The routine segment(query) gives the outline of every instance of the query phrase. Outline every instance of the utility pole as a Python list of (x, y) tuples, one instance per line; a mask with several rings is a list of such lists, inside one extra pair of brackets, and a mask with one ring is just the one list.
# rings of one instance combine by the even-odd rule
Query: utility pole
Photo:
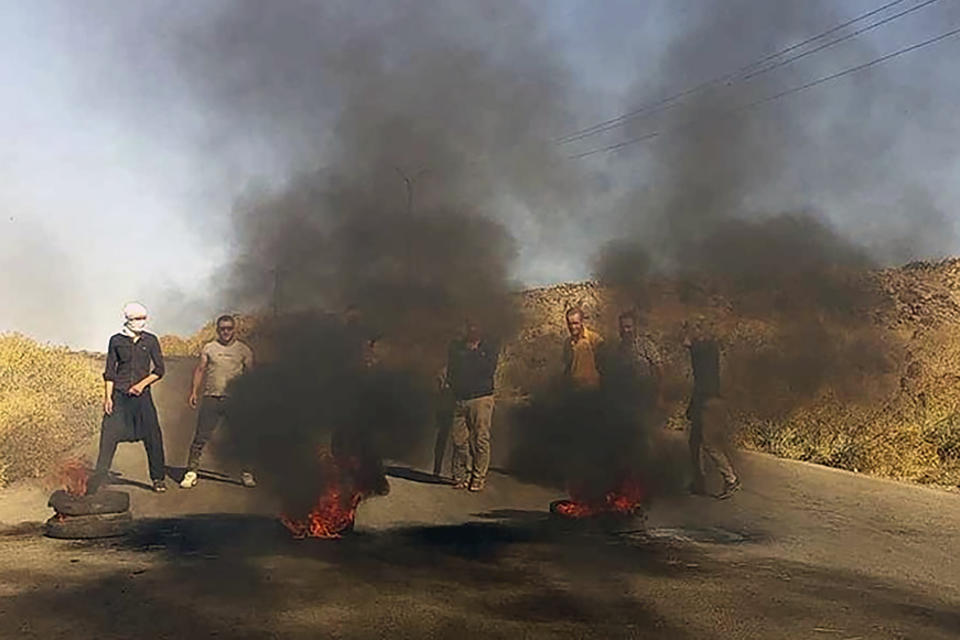
[(407, 199), (406, 200), (406, 211), (409, 216), (413, 210), (414, 194), (414, 187), (415, 183), (418, 179), (429, 171), (428, 169), (422, 169), (411, 177), (407, 176), (399, 167), (395, 167), (395, 169), (403, 181), (405, 186)]
[(281, 275), (281, 270), (279, 266), (276, 266), (271, 272), (273, 276), (272, 293), (272, 314), (274, 318), (278, 315), (279, 302)]

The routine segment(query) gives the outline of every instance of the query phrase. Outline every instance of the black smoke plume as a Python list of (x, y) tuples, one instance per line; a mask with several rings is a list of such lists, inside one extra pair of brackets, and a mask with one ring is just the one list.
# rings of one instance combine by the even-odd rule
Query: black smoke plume
[[(877, 77), (757, 109), (739, 108), (831, 71), (876, 56), (871, 47), (858, 40), (830, 56), (789, 66), (783, 73), (761, 74), (749, 82), (724, 82), (680, 100), (650, 117), (632, 118), (612, 132), (572, 144), (578, 152), (658, 132), (656, 139), (585, 160), (618, 172), (621, 165), (649, 167), (649, 178), (628, 177), (640, 185), (617, 192), (611, 218), (619, 219), (619, 233), (596, 254), (595, 271), (608, 304), (592, 322), (607, 338), (608, 351), (616, 341), (616, 319), (621, 311), (635, 310), (664, 353), (668, 406), (679, 417), (691, 390), (689, 353), (683, 346), (685, 320), (704, 325), (723, 346), (722, 389), (735, 415), (777, 419), (826, 391), (848, 401), (878, 400), (885, 388), (875, 382), (896, 368), (900, 354), (873, 318), (881, 298), (868, 271), (893, 259), (939, 249), (928, 228), (907, 229), (885, 210), (828, 211), (804, 185), (812, 175), (825, 193), (848, 193), (876, 187), (874, 161), (887, 149), (897, 147), (901, 131), (889, 125), (903, 101), (921, 103), (923, 95), (902, 94), (891, 101), (892, 86)], [(599, 485), (597, 468), (621, 469), (625, 466), (676, 487), (677, 452), (651, 438), (659, 427), (622, 417), (645, 400), (613, 393), (592, 410), (576, 410), (548, 393), (534, 397), (529, 418), (538, 427), (522, 433), (515, 464), (555, 483)], [(672, 42), (659, 70), (664, 96), (711, 77), (704, 64), (704, 51), (718, 52), (716, 63), (730, 69), (740, 66), (728, 35), (738, 30), (731, 24), (747, 15), (765, 42), (755, 50), (778, 50), (841, 19), (830, 11), (811, 11), (808, 5), (788, 7), (734, 1), (691, 14), (687, 30)], [(909, 201), (923, 203), (923, 217), (937, 226), (933, 235), (954, 236), (914, 187)], [(638, 81), (636, 105), (652, 103), (647, 73)], [(824, 140), (824, 130), (837, 133), (837, 140)], [(616, 373), (607, 376), (609, 387), (617, 387)], [(857, 104), (871, 105), (867, 118)]]
[[(249, 189), (232, 216), (235, 256), (228, 273), (234, 301), (275, 311), (277, 320), (267, 322), (263, 371), (247, 383), (254, 442), (277, 423), (287, 430), (263, 464), (276, 469), (288, 450), (293, 460), (341, 426), (372, 422), (406, 436), (429, 401), (428, 382), (442, 363), (447, 342), (468, 315), (490, 332), (507, 339), (515, 326), (508, 298), (514, 257), (582, 260), (613, 234), (618, 240), (601, 259), (600, 277), (614, 289), (616, 304), (594, 323), (615, 343), (613, 321), (622, 304), (657, 315), (651, 285), (671, 277), (682, 305), (714, 311), (723, 332), (734, 314), (777, 325), (778, 342), (728, 358), (727, 369), (758, 406), (788, 407), (849, 373), (852, 361), (861, 375), (886, 366), (864, 309), (870, 293), (859, 278), (864, 269), (893, 250), (900, 258), (947, 234), (912, 235), (901, 225), (874, 224), (873, 211), (831, 211), (816, 196), (847, 202), (889, 181), (891, 167), (874, 161), (898, 145), (900, 114), (921, 100), (879, 74), (755, 110), (731, 113), (731, 109), (876, 54), (860, 40), (833, 56), (692, 96), (654, 119), (632, 119), (611, 142), (660, 131), (652, 143), (577, 163), (567, 159), (578, 150), (554, 143), (591, 104), (579, 99), (582, 79), (569, 71), (543, 23), (541, 3), (380, 0), (358, 4), (243, 0), (217, 6), (189, 25), (157, 18), (165, 55), (173, 45), (176, 78), (204, 120), (204, 148), (211, 161), (250, 157), (269, 174), (267, 187)], [(837, 23), (843, 16), (807, 5), (738, 0), (680, 13), (663, 54), (637, 61), (638, 79), (630, 104), (675, 92)], [(527, 419), (541, 427), (515, 430), (528, 439), (515, 463), (549, 482), (575, 482), (617, 465), (623, 451), (646, 464), (645, 430), (624, 427), (620, 404), (600, 421), (578, 406), (565, 417), (563, 393), (539, 390)], [(384, 420), (307, 406), (365, 397), (369, 375), (315, 362), (341, 341), (375, 343), (396, 392), (371, 403)], [(352, 306), (360, 311), (362, 331), (347, 334), (317, 314)], [(678, 317), (657, 333), (670, 363), (682, 362)], [(316, 377), (339, 383), (315, 387)]]
[[(304, 312), (276, 318), (260, 328), (258, 344), (270, 354), (268, 359), (236, 382), (231, 391), (231, 430), (226, 449), (232, 457), (257, 470), (263, 484), (281, 498), (284, 513), (301, 519), (332, 483), (345, 486), (345, 500), (355, 492), (365, 496), (388, 492), (381, 461), (383, 457), (403, 458), (409, 455), (427, 421), (432, 392), (426, 381), (406, 369), (382, 365), (372, 367), (365, 354), (366, 337), (339, 317), (311, 312)], [(348, 478), (339, 478), (339, 470), (326, 463), (331, 455), (349, 471)]]
[[(885, 341), (873, 315), (881, 299), (867, 272), (890, 258), (889, 245), (915, 255), (929, 248), (929, 230), (896, 230), (897, 241), (884, 246), (864, 230), (879, 227), (875, 211), (834, 212), (813, 204), (813, 195), (802, 190), (803, 181), (829, 164), (834, 174), (823, 183), (825, 191), (856, 190), (876, 177), (870, 161), (881, 148), (894, 148), (902, 133), (886, 124), (901, 101), (922, 100), (922, 96), (903, 95), (892, 101), (885, 82), (874, 77), (754, 110), (737, 108), (821, 74), (877, 55), (866, 42), (856, 39), (828, 56), (812, 57), (784, 67), (783, 73), (760, 74), (749, 81), (724, 83), (679, 102), (659, 122), (635, 121), (627, 127), (635, 135), (651, 127), (673, 131), (649, 149), (656, 159), (655, 186), (643, 193), (626, 195), (620, 213), (633, 244), (632, 259), (616, 259), (624, 240), (603, 252), (598, 262), (600, 279), (613, 290), (613, 298), (630, 303), (645, 300), (653, 281), (673, 280), (673, 297), (689, 316), (706, 313), (714, 332), (725, 346), (726, 392), (743, 412), (778, 417), (829, 388), (847, 399), (863, 399), (875, 391), (869, 382), (896, 366), (897, 349)], [(840, 17), (802, 7), (776, 7), (742, 3), (698, 15), (688, 37), (676, 41), (665, 74), (676, 78), (695, 74), (693, 50), (722, 49), (719, 39), (734, 16), (745, 10), (763, 27), (769, 50), (778, 50)], [(842, 154), (827, 141), (812, 149), (808, 128), (842, 132)], [(684, 363), (678, 328), (657, 327), (658, 332)], [(854, 152), (865, 160), (861, 165), (837, 165), (840, 159)], [(869, 118), (853, 106), (858, 103), (871, 105)], [(797, 206), (784, 214), (783, 204), (793, 201)], [(779, 202), (772, 211), (761, 203)], [(839, 102), (851, 108), (825, 107)]]
[(565, 71), (540, 35), (534, 14), (511, 3), (380, 2), (360, 8), (288, 1), (267, 9), (258, 1), (226, 4), (214, 19), (180, 33), (178, 55), (190, 91), (222, 116), (224, 133), (241, 129), (264, 133), (263, 154), (278, 154), (288, 177), (271, 186), (250, 189), (232, 213), (236, 255), (226, 278), (236, 304), (267, 310), (252, 338), (261, 364), (233, 389), (233, 429), (227, 445), (235, 457), (256, 469), (294, 517), (301, 517), (332, 479), (316, 453), (326, 446), (338, 458), (361, 460), (353, 475), (354, 488), (366, 494), (386, 492), (381, 460), (413, 458), (435, 427), (436, 377), (444, 364), (448, 345), (469, 318), (493, 342), (509, 341), (518, 325), (510, 276), (517, 245), (504, 224), (517, 212), (549, 210), (576, 198), (577, 174), (549, 139), (563, 119)]

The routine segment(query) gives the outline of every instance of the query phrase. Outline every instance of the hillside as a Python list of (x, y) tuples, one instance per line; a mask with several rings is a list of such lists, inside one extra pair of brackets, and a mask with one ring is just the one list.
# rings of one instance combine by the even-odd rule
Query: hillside
[(568, 304), (580, 302), (604, 337), (616, 340), (616, 315), (624, 308), (641, 306), (647, 331), (662, 348), (666, 365), (673, 426), (680, 426), (691, 375), (680, 332), (684, 319), (704, 315), (711, 319), (724, 346), (724, 391), (735, 407), (741, 428), (738, 437), (744, 446), (792, 458), (915, 481), (957, 484), (960, 476), (960, 259), (933, 263), (913, 263), (900, 268), (851, 274), (828, 284), (850, 286), (851, 298), (870, 301), (863, 313), (829, 312), (822, 307), (802, 312), (788, 304), (785, 311), (775, 311), (777, 291), (753, 295), (709, 282), (691, 296), (689, 283), (667, 280), (650, 282), (641, 294), (631, 297), (593, 283), (567, 284), (527, 291), (518, 297), (526, 321), (517, 341), (508, 350), (503, 382), (526, 386), (557, 371), (559, 350), (564, 335), (563, 312)]
[[(722, 340), (724, 357), (724, 389), (738, 417), (738, 438), (743, 446), (792, 458), (891, 477), (947, 484), (960, 483), (960, 258), (934, 263), (915, 262), (900, 268), (854, 273), (808, 274), (780, 281), (776, 287), (754, 287), (742, 282), (665, 279), (647, 281), (639, 291), (613, 290), (592, 282), (563, 284), (516, 293), (522, 323), (517, 335), (505, 347), (498, 378), (501, 396), (519, 399), (560, 372), (560, 350), (565, 336), (564, 311), (569, 304), (581, 304), (589, 317), (586, 321), (610, 341), (616, 341), (616, 317), (623, 308), (639, 308), (645, 329), (661, 347), (665, 363), (671, 427), (681, 427), (691, 375), (680, 332), (685, 319), (707, 316)], [(212, 323), (187, 340), (165, 335), (164, 348), (172, 354), (193, 355), (213, 336)], [(241, 332), (256, 342), (257, 317), (241, 317)]]

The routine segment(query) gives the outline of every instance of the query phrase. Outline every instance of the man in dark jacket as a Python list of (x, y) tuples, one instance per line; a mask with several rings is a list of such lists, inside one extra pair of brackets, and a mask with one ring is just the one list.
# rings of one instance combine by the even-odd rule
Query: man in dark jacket
[(498, 360), (498, 347), (483, 339), (475, 322), (467, 321), (463, 337), (452, 342), (449, 348), (446, 376), (446, 383), (452, 392), (455, 402), (451, 432), (453, 443), (453, 474), (454, 488), (478, 492), (484, 490), (490, 459), (490, 432), (494, 401), (494, 377)]

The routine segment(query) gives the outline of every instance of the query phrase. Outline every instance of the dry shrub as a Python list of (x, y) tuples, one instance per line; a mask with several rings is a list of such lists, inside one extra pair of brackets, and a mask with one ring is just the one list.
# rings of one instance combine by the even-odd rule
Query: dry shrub
[(192, 338), (184, 338), (180, 336), (171, 334), (159, 336), (159, 341), (161, 346), (161, 350), (164, 356), (189, 356), (194, 355), (193, 350)]
[[(159, 340), (163, 354), (170, 356), (199, 356), (203, 345), (216, 338), (215, 321), (211, 320), (204, 325), (200, 330), (187, 338), (170, 334), (160, 336)], [(237, 315), (237, 334), (241, 339), (250, 340), (261, 320), (258, 316), (248, 315)]]
[(20, 334), (1, 334), (0, 339), (0, 485), (24, 478), (41, 476), (48, 472), (67, 451), (95, 433), (99, 426), (102, 379), (98, 372), (101, 364), (86, 355), (71, 353), (65, 348), (42, 345)]
[(742, 415), (741, 443), (747, 447), (781, 456), (882, 476), (929, 483), (960, 484), (960, 394), (952, 376), (940, 382), (922, 378), (912, 381), (905, 377), (900, 391), (881, 401), (857, 403), (845, 400), (831, 390), (797, 407), (788, 415), (775, 420), (764, 420)]

